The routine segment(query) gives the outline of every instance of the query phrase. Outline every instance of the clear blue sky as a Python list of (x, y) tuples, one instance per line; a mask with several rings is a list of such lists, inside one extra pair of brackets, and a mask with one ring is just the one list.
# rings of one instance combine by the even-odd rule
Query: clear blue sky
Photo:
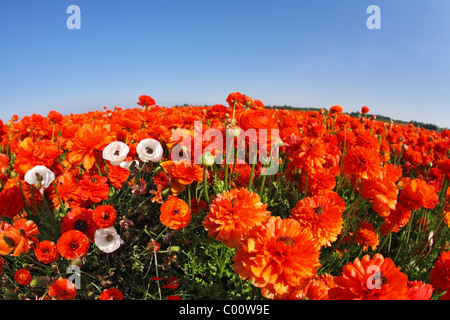
[[(225, 99), (230, 92), (238, 91), (261, 100), (267, 105), (290, 105), (300, 107), (330, 107), (338, 103), (348, 112), (360, 110), (365, 104), (374, 113), (408, 121), (415, 120), (450, 128), (450, 0), (276, 0), (167, 0), (161, 1), (145, 0), (39, 0), (1, 0), (0, 5), (0, 118), (7, 122), (14, 113), (22, 116), (37, 113), (44, 115), (53, 109), (65, 114), (101, 110), (104, 106), (135, 107), (139, 94), (151, 95), (159, 105), (169, 107), (176, 104), (226, 104)], [(73, 4), (81, 8), (81, 30), (70, 30), (66, 28), (67, 7)], [(378, 5), (381, 10), (381, 30), (369, 30), (366, 25), (368, 5)]]

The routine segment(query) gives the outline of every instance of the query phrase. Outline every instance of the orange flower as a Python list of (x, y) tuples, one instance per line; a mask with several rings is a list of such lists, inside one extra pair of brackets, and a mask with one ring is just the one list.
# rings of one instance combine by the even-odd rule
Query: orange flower
[(174, 230), (179, 230), (189, 225), (191, 218), (191, 211), (187, 203), (181, 199), (177, 197), (171, 195), (161, 206), (160, 211), (161, 211), (160, 218), (161, 223), (166, 226)]
[(161, 163), (161, 166), (171, 179), (171, 189), (173, 194), (176, 195), (184, 191), (185, 187), (195, 181), (199, 182), (203, 180), (203, 170), (201, 166), (197, 164), (189, 164), (184, 161), (177, 161), (175, 162), (170, 160)]
[(8, 255), (14, 250), (13, 256), (17, 256), (24, 252), (28, 252), (30, 248), (30, 245), (27, 238), (14, 226), (6, 223), (3, 228), (3, 232), (0, 232), (0, 255)]
[(369, 255), (365, 255), (361, 260), (357, 258), (343, 267), (342, 276), (334, 276), (334, 281), (337, 287), (331, 288), (328, 292), (330, 299), (345, 300), (402, 300), (407, 299), (408, 286), (407, 285), (408, 277), (403, 273), (399, 271), (400, 267), (396, 267), (393, 261), (389, 258), (385, 258), (377, 252), (372, 259)]
[(27, 285), (32, 281), (32, 277), (30, 271), (26, 269), (20, 269), (16, 271), (14, 275), (14, 279), (21, 285)]
[(332, 106), (330, 109), (330, 113), (333, 114), (337, 113), (336, 114), (342, 113), (343, 109), (340, 105), (334, 105), (336, 106)]
[(431, 284), (435, 287), (438, 292), (446, 291), (450, 291), (450, 251), (443, 251), (435, 263), (433, 268), (430, 273), (430, 280)]
[(36, 245), (36, 247), (34, 251), (36, 257), (41, 263), (48, 264), (58, 260), (59, 256), (59, 253), (56, 244), (53, 242), (48, 240), (44, 240), (42, 241)]
[(156, 104), (154, 99), (151, 97), (147, 95), (143, 95), (139, 96), (139, 102), (137, 104), (141, 106), (147, 107), (148, 106), (152, 106)]
[(77, 290), (75, 284), (74, 284), (70, 281), (64, 278), (58, 278), (49, 288), (49, 296), (57, 299), (58, 300), (70, 300), (74, 299), (77, 295)]
[(416, 280), (412, 282), (408, 281), (408, 291), (407, 295), (409, 300), (430, 300), (431, 297), (434, 289), (432, 285), (424, 283), (421, 281)]
[(361, 113), (364, 114), (370, 113), (368, 112), (370, 111), (369, 108), (367, 106), (363, 106), (361, 109)]
[(444, 221), (449, 228), (450, 228), (450, 210), (447, 210), (443, 212), (444, 220)]
[(93, 211), (92, 215), (92, 219), (99, 228), (108, 228), (114, 226), (117, 217), (117, 213), (113, 206), (109, 205), (101, 205), (97, 207)]
[(130, 174), (130, 171), (126, 169), (119, 166), (115, 166), (108, 163), (107, 165), (108, 175), (108, 179), (112, 186), (113, 186), (117, 189), (120, 190), (127, 180)]
[(74, 259), (85, 255), (89, 249), (89, 243), (88, 239), (85, 234), (80, 231), (76, 230), (69, 230), (62, 234), (57, 243), (57, 248), (62, 257), (66, 259)]
[(83, 179), (78, 182), (78, 186), (80, 190), (80, 196), (83, 201), (91, 201), (94, 203), (98, 203), (103, 200), (106, 200), (110, 191), (107, 182), (108, 181), (107, 177), (100, 177), (99, 175), (95, 174), (91, 176), (87, 173), (83, 174)]
[(150, 200), (154, 203), (155, 202), (162, 204), (164, 202), (162, 196), (162, 185), (160, 184), (157, 185), (157, 190), (150, 190), (150, 194), (152, 194), (155, 196)]
[(324, 146), (323, 142), (317, 139), (304, 138), (299, 146), (299, 148), (293, 152), (292, 163), (296, 168), (301, 169), (309, 173), (314, 173), (322, 170), (326, 160), (325, 158), (327, 154), (326, 150)]
[(319, 259), (319, 251), (311, 233), (301, 227), (300, 223), (293, 219), (284, 219), (271, 216), (265, 221), (249, 230), (243, 237), (233, 258), (233, 267), (242, 279), (249, 279), (253, 281), (253, 285), (260, 288), (263, 296), (270, 299), (276, 298), (281, 299), (288, 297), (292, 292), (302, 289), (315, 274), (320, 266)]
[(360, 146), (355, 146), (348, 150), (344, 158), (343, 165), (343, 172), (349, 175), (351, 175), (365, 179), (369, 179), (378, 176), (380, 173), (380, 163), (381, 159), (377, 151), (372, 149), (365, 148)]
[(266, 209), (268, 205), (262, 203), (258, 194), (243, 188), (238, 189), (233, 189), (229, 192), (225, 191), (217, 196), (212, 202), (204, 220), (202, 223), (210, 237), (214, 237), (219, 241), (223, 242), (227, 247), (237, 247), (240, 242), (242, 235), (246, 233), (249, 229), (267, 219), (270, 214)]
[(116, 288), (110, 288), (108, 289), (104, 289), (100, 295), (99, 298), (99, 300), (123, 300), (123, 295), (122, 291)]
[(318, 195), (301, 199), (291, 211), (291, 217), (299, 221), (300, 225), (311, 232), (320, 245), (326, 247), (336, 240), (340, 232), (341, 232), (343, 223), (342, 214), (345, 209), (345, 204), (341, 197), (336, 193), (332, 191), (323, 195)]
[(386, 217), (390, 215), (391, 210), (395, 210), (397, 204), (398, 188), (394, 180), (388, 177), (384, 177), (380, 175), (364, 182), (361, 195), (366, 199), (371, 201), (373, 210), (378, 213), (382, 217)]
[(298, 300), (302, 299), (315, 300), (329, 300), (328, 292), (331, 287), (336, 287), (333, 276), (329, 274), (324, 274), (316, 277), (311, 280), (306, 287), (299, 291), (295, 292), (291, 295), (290, 299), (294, 299)]
[(398, 233), (400, 227), (404, 227), (409, 221), (411, 215), (411, 211), (407, 209), (399, 202), (396, 206), (395, 210), (391, 211), (388, 217), (384, 217), (385, 220), (382, 225), (381, 230), (381, 235), (386, 235), (392, 232)]
[(274, 129), (278, 128), (277, 121), (274, 119), (272, 110), (267, 109), (251, 109), (247, 110), (241, 114), (238, 123), (239, 127), (244, 130), (253, 129)]
[(355, 234), (355, 241), (358, 245), (362, 245), (363, 247), (363, 252), (367, 251), (370, 246), (373, 250), (375, 250), (379, 243), (379, 241), (378, 236), (371, 223), (367, 222), (368, 221), (363, 221), (359, 229)]
[(69, 173), (65, 173), (55, 178), (56, 192), (52, 184), (49, 188), (51, 192), (50, 197), (55, 208), (59, 209), (61, 204), (60, 201), (63, 203), (66, 208), (70, 208), (73, 205), (81, 202), (80, 197), (80, 189), (77, 185), (73, 176)]
[(112, 137), (105, 135), (105, 128), (101, 125), (86, 124), (79, 128), (75, 135), (74, 139), (68, 141), (67, 146), (69, 151), (66, 158), (71, 164), (76, 165), (80, 162), (86, 170), (90, 170), (94, 165), (96, 158), (100, 156), (104, 148), (112, 141)]
[(331, 191), (336, 185), (336, 180), (335, 176), (332, 172), (332, 169), (325, 169), (311, 173), (308, 173), (308, 177), (306, 180), (306, 175), (304, 174), (301, 175), (301, 179), (298, 180), (298, 190), (301, 192), (305, 191), (307, 182), (307, 192), (309, 196), (316, 195), (322, 195), (327, 193)]
[(418, 209), (422, 207), (430, 209), (434, 208), (436, 204), (438, 199), (436, 191), (434, 185), (428, 185), (426, 181), (416, 178), (407, 183), (403, 185), (403, 190), (400, 191), (399, 199), (406, 208), (413, 211)]
[(26, 240), (28, 243), (30, 247), (38, 243), (38, 239), (37, 239), (36, 235), (39, 235), (39, 231), (37, 226), (36, 223), (30, 220), (24, 219), (23, 218), (15, 221), (14, 221), (13, 225)]
[(231, 108), (236, 107), (236, 109), (240, 109), (244, 107), (243, 98), (245, 97), (240, 93), (238, 92), (234, 92), (229, 94), (226, 100)]

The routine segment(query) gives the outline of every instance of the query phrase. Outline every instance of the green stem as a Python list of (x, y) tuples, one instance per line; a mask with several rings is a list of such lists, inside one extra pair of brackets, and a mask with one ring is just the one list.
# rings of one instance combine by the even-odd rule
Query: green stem
[(407, 244), (409, 243), (410, 235), (411, 228), (413, 219), (416, 212), (417, 211), (413, 211), (411, 215), (410, 220), (408, 224), (407, 234), (406, 243)]
[(207, 205), (208, 208), (209, 206), (209, 197), (208, 190), (207, 173), (207, 168), (208, 167), (204, 166), (203, 179), (203, 183), (205, 198)]
[(253, 163), (251, 167), (251, 171), (249, 180), (248, 189), (250, 192), (252, 189), (253, 180), (255, 168), (255, 164)]
[(262, 198), (263, 192), (265, 184), (266, 176), (267, 175), (263, 175), (262, 180), (262, 182), (260, 190), (260, 194), (259, 195), (261, 200)]

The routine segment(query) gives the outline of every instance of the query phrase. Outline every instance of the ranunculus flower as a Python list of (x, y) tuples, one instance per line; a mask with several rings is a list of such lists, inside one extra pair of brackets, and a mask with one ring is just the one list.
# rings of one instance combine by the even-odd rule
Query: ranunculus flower
[(109, 160), (112, 165), (117, 166), (121, 164), (125, 159), (127, 156), (129, 151), (129, 147), (124, 143), (120, 141), (114, 141), (105, 147), (102, 153), (103, 159), (108, 160)]
[(107, 253), (110, 253), (118, 249), (124, 242), (119, 235), (114, 227), (109, 228), (97, 229), (94, 236), (95, 243), (100, 250)]
[(41, 165), (38, 165), (27, 171), (24, 178), (26, 182), (32, 185), (36, 184), (40, 182), (44, 188), (47, 188), (55, 179), (55, 174), (50, 170), (46, 167)]
[(141, 140), (138, 145), (136, 150), (140, 159), (144, 162), (146, 162), (150, 161), (155, 163), (160, 161), (162, 157), (163, 153), (163, 149), (160, 143), (153, 139), (149, 138), (147, 139)]

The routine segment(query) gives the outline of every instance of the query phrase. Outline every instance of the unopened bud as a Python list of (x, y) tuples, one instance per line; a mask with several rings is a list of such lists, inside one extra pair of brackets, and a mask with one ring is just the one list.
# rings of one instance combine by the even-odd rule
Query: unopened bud
[(78, 267), (82, 267), (83, 265), (82, 259), (79, 257), (74, 259), (70, 262), (72, 262), (71, 264)]
[(208, 166), (208, 167), (213, 165), (215, 161), (214, 157), (210, 152), (206, 152), (202, 157), (202, 163), (204, 166)]
[(38, 276), (40, 277), (35, 277), (31, 280), (30, 285), (30, 287), (35, 288), (35, 287), (39, 287), (47, 285), (50, 281), (51, 280), (49, 276)]

